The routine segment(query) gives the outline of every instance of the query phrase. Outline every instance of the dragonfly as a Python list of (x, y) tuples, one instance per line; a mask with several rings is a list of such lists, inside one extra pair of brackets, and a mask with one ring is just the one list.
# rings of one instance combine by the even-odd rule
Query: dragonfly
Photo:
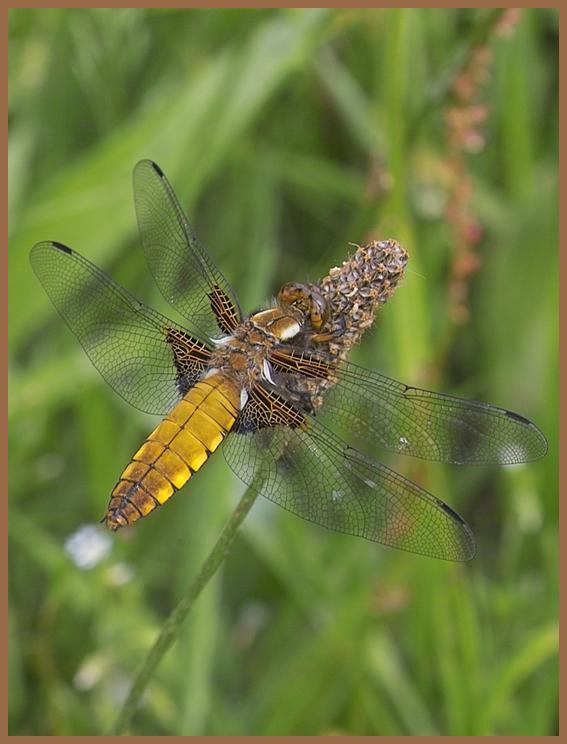
[[(141, 243), (151, 272), (164, 298), (187, 320), (182, 326), (147, 306), (76, 251), (54, 240), (37, 243), (30, 252), (31, 265), (48, 295), (101, 375), (122, 398), (147, 414), (158, 414), (163, 418), (132, 457), (113, 488), (103, 521), (112, 531), (133, 524), (170, 500), (220, 447), (229, 466), (243, 482), (268, 499), (304, 519), (330, 529), (414, 553), (452, 561), (468, 561), (476, 552), (472, 529), (452, 507), (375, 459), (365, 445), (428, 460), (458, 464), (510, 464), (532, 461), (545, 455), (548, 443), (539, 428), (523, 416), (489, 404), (428, 391), (392, 379), (348, 361), (349, 353), (402, 279), (408, 254), (396, 240), (375, 241), (357, 248), (353, 255), (318, 283), (288, 282), (262, 309), (245, 316), (234, 291), (198, 239), (162, 169), (151, 160), (141, 160), (133, 173), (134, 198)], [(348, 442), (356, 436), (359, 447)]]

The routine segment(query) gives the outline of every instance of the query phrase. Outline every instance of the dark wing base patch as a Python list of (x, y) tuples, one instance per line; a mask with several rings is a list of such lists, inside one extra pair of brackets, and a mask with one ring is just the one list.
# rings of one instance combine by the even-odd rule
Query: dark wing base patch
[(176, 369), (178, 374), (177, 379), (180, 394), (183, 395), (196, 384), (206, 371), (212, 353), (205, 344), (186, 333), (176, 328), (168, 328), (166, 332), (166, 339), (172, 349)]
[(280, 396), (261, 385), (257, 385), (252, 390), (248, 401), (239, 415), (233, 430), (240, 434), (248, 434), (262, 429), (280, 426), (286, 426), (292, 429), (305, 426), (305, 418), (297, 409)]
[(217, 320), (217, 323), (222, 332), (228, 335), (232, 334), (239, 324), (239, 319), (236, 313), (234, 304), (225, 292), (216, 284), (208, 295), (210, 302), (211, 308)]

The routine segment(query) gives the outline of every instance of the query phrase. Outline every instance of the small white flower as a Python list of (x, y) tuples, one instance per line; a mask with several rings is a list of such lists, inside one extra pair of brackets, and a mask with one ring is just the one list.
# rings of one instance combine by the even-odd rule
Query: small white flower
[(88, 524), (82, 526), (65, 540), (65, 549), (67, 553), (78, 567), (82, 569), (90, 569), (94, 567), (104, 559), (110, 552), (112, 545), (112, 538), (101, 528), (92, 524)]

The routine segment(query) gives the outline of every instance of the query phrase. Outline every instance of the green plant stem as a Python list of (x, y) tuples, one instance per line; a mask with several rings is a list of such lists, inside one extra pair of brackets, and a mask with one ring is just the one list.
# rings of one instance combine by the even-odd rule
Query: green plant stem
[(137, 709), (140, 699), (154, 672), (165, 653), (177, 639), (184, 622), (201, 592), (212, 578), (227, 555), (239, 527), (250, 510), (258, 495), (254, 481), (243, 495), (193, 582), (189, 585), (185, 594), (166, 620), (154, 644), (148, 653), (136, 677), (114, 725), (110, 735), (121, 735)]

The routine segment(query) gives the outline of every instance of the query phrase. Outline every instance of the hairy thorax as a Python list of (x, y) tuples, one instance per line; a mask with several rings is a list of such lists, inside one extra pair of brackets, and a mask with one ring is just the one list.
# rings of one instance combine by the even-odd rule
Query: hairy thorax
[(209, 366), (213, 369), (225, 372), (238, 382), (242, 389), (248, 390), (262, 378), (273, 383), (271, 366), (268, 357), (272, 349), (283, 341), (293, 338), (301, 329), (301, 315), (292, 309), (277, 306), (256, 313), (240, 324), (230, 335), (216, 341), (216, 348), (212, 353)]

